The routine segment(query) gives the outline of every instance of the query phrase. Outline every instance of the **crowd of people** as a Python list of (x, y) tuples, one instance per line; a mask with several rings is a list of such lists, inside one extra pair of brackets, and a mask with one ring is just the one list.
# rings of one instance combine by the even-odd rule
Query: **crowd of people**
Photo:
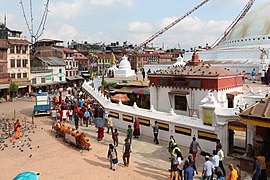
[[(94, 123), (97, 128), (97, 140), (100, 141), (104, 138), (104, 132), (107, 127), (107, 133), (111, 135), (112, 141), (109, 145), (107, 156), (110, 164), (110, 169), (115, 171), (116, 167), (120, 160), (117, 153), (119, 144), (118, 139), (119, 133), (117, 129), (113, 127), (113, 120), (95, 101), (95, 100), (88, 96), (80, 89), (72, 89), (63, 101), (61, 98), (54, 98), (55, 108), (55, 113), (52, 115), (54, 119), (57, 119), (57, 114), (59, 114), (59, 122), (61, 123), (66, 121), (70, 122), (74, 122), (75, 130), (78, 130), (79, 126), (83, 126), (87, 127)], [(196, 167), (196, 158), (198, 153), (205, 156), (205, 161), (203, 164), (202, 174), (201, 175), (203, 180), (212, 180), (215, 176), (217, 180), (221, 180), (225, 179), (230, 180), (236, 180), (241, 179), (241, 174), (239, 169), (239, 165), (230, 164), (228, 167), (228, 174), (226, 174), (224, 163), (224, 154), (221, 143), (217, 140), (215, 149), (213, 150), (212, 154), (205, 153), (194, 136), (190, 144), (189, 153), (186, 158), (184, 156), (180, 148), (177, 144), (173, 136), (171, 134), (168, 147), (170, 162), (170, 179), (172, 180), (177, 179), (192, 180), (195, 175), (198, 175), (198, 170)], [(122, 158), (124, 166), (128, 167), (130, 163), (130, 157), (132, 150), (132, 138), (140, 138), (140, 124), (138, 118), (135, 117), (133, 126), (129, 124), (127, 127), (126, 136), (122, 150)], [(264, 179), (264, 167), (262, 158), (257, 158), (254, 166), (253, 179), (255, 180)], [(157, 121), (151, 126), (153, 130), (154, 142), (155, 144), (159, 144), (158, 136), (159, 128)], [(106, 125), (99, 127), (95, 124), (95, 118), (106, 119)]]

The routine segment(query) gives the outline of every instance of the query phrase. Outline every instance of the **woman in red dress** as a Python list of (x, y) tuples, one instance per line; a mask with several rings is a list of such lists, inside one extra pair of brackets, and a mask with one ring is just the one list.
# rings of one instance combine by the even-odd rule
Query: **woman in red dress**
[(104, 128), (102, 127), (103, 128), (98, 127), (98, 136), (97, 140), (100, 141), (103, 139), (104, 135)]
[(139, 122), (138, 117), (135, 117), (134, 126), (134, 131), (133, 132), (134, 138), (139, 138), (140, 134), (140, 126)]

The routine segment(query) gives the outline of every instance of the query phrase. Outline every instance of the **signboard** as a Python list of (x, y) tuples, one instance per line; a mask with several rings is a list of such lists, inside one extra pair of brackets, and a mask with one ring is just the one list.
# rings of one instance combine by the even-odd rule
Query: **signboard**
[(109, 117), (113, 117), (117, 119), (119, 119), (119, 113), (116, 113), (111, 111), (109, 114)]
[(212, 109), (203, 109), (203, 121), (204, 125), (207, 125), (212, 126)]
[(128, 115), (124, 115), (123, 113), (122, 118), (123, 120), (129, 122), (133, 122), (133, 117)]
[(52, 79), (51, 76), (46, 76), (45, 78), (46, 82), (47, 80), (51, 80)]
[(169, 124), (161, 123), (158, 122), (158, 125), (160, 130), (169, 131)]
[(198, 131), (198, 138), (201, 139), (207, 140), (211, 141), (216, 142), (217, 138), (217, 134), (205, 132), (203, 131)]
[(143, 118), (138, 118), (140, 125), (149, 126), (150, 126), (150, 120), (142, 119)]
[(192, 130), (191, 129), (178, 126), (175, 126), (175, 133), (182, 134), (184, 135), (191, 136)]

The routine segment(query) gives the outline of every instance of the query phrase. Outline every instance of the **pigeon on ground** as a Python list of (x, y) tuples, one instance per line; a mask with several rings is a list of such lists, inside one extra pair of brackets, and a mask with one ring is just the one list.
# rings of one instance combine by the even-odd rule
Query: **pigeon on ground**
[(32, 155), (32, 154), (30, 154), (29, 156), (31, 159)]

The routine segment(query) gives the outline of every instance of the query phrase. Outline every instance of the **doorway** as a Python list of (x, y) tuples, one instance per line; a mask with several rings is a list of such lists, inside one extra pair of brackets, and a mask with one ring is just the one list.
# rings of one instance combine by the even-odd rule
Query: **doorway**
[(245, 124), (240, 123), (236, 121), (232, 121), (234, 122), (229, 122), (228, 126), (229, 142), (229, 154), (242, 155), (246, 154), (245, 153), (247, 141), (246, 134), (246, 129), (247, 129)]

